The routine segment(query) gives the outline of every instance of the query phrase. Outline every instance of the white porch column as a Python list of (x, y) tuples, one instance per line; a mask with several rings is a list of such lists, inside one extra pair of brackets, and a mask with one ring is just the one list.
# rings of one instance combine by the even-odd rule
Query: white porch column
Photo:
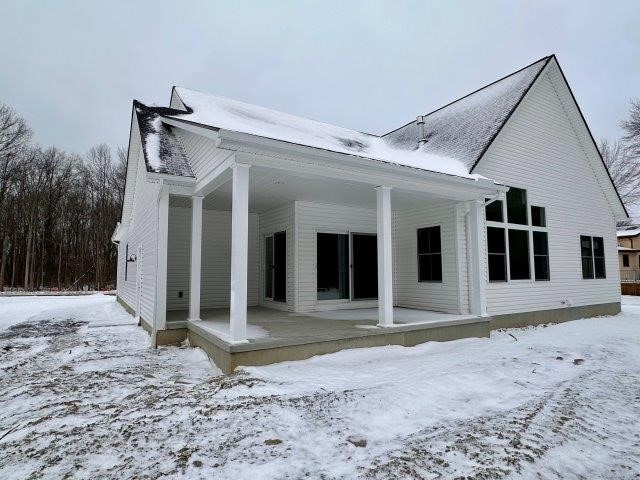
[(486, 316), (487, 312), (486, 303), (486, 295), (484, 269), (483, 267), (485, 258), (487, 258), (487, 253), (485, 245), (484, 226), (485, 226), (484, 205), (483, 201), (477, 200), (471, 202), (469, 214), (469, 256), (471, 260), (470, 291), (470, 313), (479, 316)]
[(378, 278), (378, 286), (379, 326), (389, 326), (393, 325), (393, 297), (392, 274), (392, 239), (390, 187), (376, 186), (377, 202), (377, 256)]
[(250, 165), (244, 164), (235, 164), (233, 168), (232, 187), (232, 224), (231, 259), (231, 287), (230, 310), (230, 333), (232, 342), (241, 342), (246, 341), (247, 301), (248, 248), (248, 210), (249, 188), (249, 171)]
[(168, 241), (169, 194), (165, 187), (161, 187), (158, 200), (158, 218), (157, 241), (156, 286), (155, 320), (153, 327), (152, 343), (155, 348), (156, 345), (156, 331), (166, 329), (167, 280), (167, 263)]
[(200, 302), (201, 280), (201, 258), (202, 236), (202, 223), (203, 219), (202, 212), (203, 196), (192, 196), (192, 211), (191, 234), (190, 280), (190, 295), (189, 320), (200, 320)]

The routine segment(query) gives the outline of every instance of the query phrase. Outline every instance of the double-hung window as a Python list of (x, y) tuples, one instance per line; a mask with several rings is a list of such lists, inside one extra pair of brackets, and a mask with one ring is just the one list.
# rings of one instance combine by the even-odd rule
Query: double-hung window
[(583, 279), (597, 279), (606, 278), (604, 247), (603, 237), (580, 236), (580, 244), (582, 264), (582, 269)]
[(418, 282), (442, 282), (442, 259), (440, 226), (434, 226), (417, 229), (417, 236), (418, 276)]
[(506, 196), (506, 203), (502, 200), (495, 200), (487, 205), (485, 211), (487, 226), (487, 243), (489, 278), (490, 282), (505, 282), (513, 280), (528, 280), (533, 278), (537, 281), (550, 280), (548, 239), (545, 208), (538, 206), (528, 206), (527, 191), (519, 188), (511, 187)]

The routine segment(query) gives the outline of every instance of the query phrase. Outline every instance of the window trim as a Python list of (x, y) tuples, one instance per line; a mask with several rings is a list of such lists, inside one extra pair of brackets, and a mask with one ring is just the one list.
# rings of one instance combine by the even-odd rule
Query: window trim
[[(508, 247), (508, 234), (507, 229), (502, 226), (496, 226), (487, 224), (485, 229), (487, 237), (487, 262), (490, 255), (497, 255), (504, 256), (505, 262), (505, 280), (491, 280), (489, 276), (489, 266), (487, 263), (487, 277), (489, 283), (493, 283), (500, 284), (509, 282), (509, 270)], [(505, 247), (504, 253), (490, 253), (488, 246), (488, 228), (495, 228), (501, 230)]]
[[(588, 235), (580, 233), (579, 235), (580, 249), (579, 247), (580, 268), (581, 278), (584, 280), (607, 280), (606, 264), (605, 241), (605, 236), (592, 235)], [(593, 241), (594, 238), (598, 238), (601, 239), (603, 247), (603, 257), (598, 256), (597, 258), (602, 258), (604, 263), (604, 276), (596, 276), (595, 259), (596, 259)], [(585, 258), (591, 258), (592, 276), (588, 277), (584, 277), (584, 272), (582, 266), (582, 260)], [(590, 257), (584, 257), (582, 254), (582, 237), (589, 238), (590, 242), (590, 250), (591, 254)]]
[[(485, 218), (485, 237), (486, 235), (486, 227), (505, 228), (507, 280), (490, 280), (488, 277), (488, 268), (487, 271), (488, 284), (522, 283), (549, 282), (552, 280), (551, 263), (551, 253), (549, 248), (549, 279), (541, 280), (535, 280), (535, 259), (533, 251), (533, 232), (538, 231), (547, 233), (547, 245), (550, 246), (552, 234), (549, 230), (549, 219), (547, 213), (547, 206), (540, 202), (532, 203), (528, 189), (517, 185), (509, 185), (510, 188), (517, 188), (526, 191), (526, 200), (527, 224), (516, 224), (508, 222), (506, 194), (502, 199), (503, 221), (499, 222), (486, 220), (486, 210), (484, 210)], [(508, 230), (523, 230), (527, 231), (529, 250), (529, 279), (511, 279), (510, 271), (511, 269), (509, 255), (510, 250)], [(541, 207), (545, 209), (545, 227), (532, 226), (531, 206)], [(487, 262), (488, 260), (488, 245), (487, 247)]]
[[(429, 284), (444, 284), (444, 267), (442, 259), (443, 259), (443, 240), (442, 242), (443, 234), (443, 224), (438, 223), (436, 224), (428, 224), (416, 227), (415, 231), (416, 231), (415, 253), (416, 263), (416, 278), (418, 284), (424, 283)], [(440, 243), (440, 253), (426, 253), (420, 254), (418, 250), (418, 234), (419, 230), (430, 228), (434, 228), (439, 227)], [(440, 266), (441, 264), (441, 280), (420, 280), (420, 265), (419, 260), (421, 255), (436, 255), (439, 254), (441, 259)]]
[[(359, 229), (355, 230), (339, 228), (323, 227), (317, 226), (314, 230), (314, 238), (313, 242), (315, 254), (314, 261), (314, 268), (315, 300), (316, 304), (323, 305), (336, 305), (360, 303), (367, 306), (369, 305), (374, 306), (378, 303), (378, 299), (352, 299), (353, 286), (352, 269), (352, 234), (364, 234), (377, 236), (377, 231), (369, 229)], [(338, 299), (317, 299), (317, 292), (318, 281), (317, 270), (317, 250), (318, 246), (317, 242), (318, 234), (330, 234), (347, 235), (348, 239), (348, 273), (349, 283), (348, 288), (349, 294), (348, 298)]]
[(630, 265), (630, 259), (629, 254), (622, 254), (623, 260), (623, 267), (628, 268)]
[[(535, 243), (533, 239), (534, 233), (543, 233), (546, 235), (547, 251), (546, 255), (537, 254), (533, 250), (533, 261), (534, 259), (533, 268), (533, 276), (535, 281), (545, 282), (550, 281), (551, 274), (550, 263), (549, 238), (549, 232), (538, 229), (533, 229), (531, 235), (532, 249), (535, 249)], [(536, 276), (535, 261), (536, 257), (546, 257), (547, 261), (547, 266), (548, 278), (537, 279)]]

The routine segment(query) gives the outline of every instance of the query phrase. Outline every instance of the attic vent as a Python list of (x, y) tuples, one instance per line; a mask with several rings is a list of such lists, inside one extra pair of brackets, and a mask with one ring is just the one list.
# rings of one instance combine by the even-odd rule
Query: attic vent
[(427, 139), (425, 133), (425, 116), (420, 114), (417, 118), (416, 122), (419, 132), (418, 148), (422, 147), (425, 143), (426, 145)]

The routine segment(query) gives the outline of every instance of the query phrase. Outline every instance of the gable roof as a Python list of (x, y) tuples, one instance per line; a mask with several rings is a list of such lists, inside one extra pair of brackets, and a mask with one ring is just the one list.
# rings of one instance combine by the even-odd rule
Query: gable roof
[[(552, 57), (548, 56), (427, 114), (425, 118), (424, 130), (426, 142), (423, 149), (431, 153), (455, 157), (464, 162), (470, 173), (473, 169)], [(415, 119), (407, 124), (384, 135), (391, 144), (406, 148), (413, 148), (421, 138), (421, 133)]]
[[(158, 107), (144, 107), (159, 116), (216, 130), (227, 130), (333, 152), (467, 178), (479, 178), (472, 172), (550, 62), (557, 66), (573, 101), (573, 106), (581, 119), (583, 138), (589, 138), (595, 153), (589, 155), (600, 159), (604, 172), (597, 167), (595, 173), (617, 217), (628, 214), (606, 167), (584, 117), (554, 55), (550, 55), (425, 115), (424, 136), (427, 142), (419, 148), (418, 143), (422, 136), (415, 120), (387, 134), (379, 136), (340, 127), (233, 100), (227, 99), (180, 87), (172, 87), (172, 106), (184, 106), (184, 110)], [(148, 167), (179, 175), (194, 176), (185, 158), (174, 158), (164, 165), (151, 155)], [(180, 157), (181, 147), (172, 132), (171, 127), (154, 118), (147, 124), (157, 129), (168, 149)], [(155, 140), (150, 137), (152, 147)]]
[(138, 123), (146, 167), (148, 172), (173, 175), (185, 177), (194, 177), (190, 164), (180, 143), (173, 132), (172, 127), (162, 122), (162, 116), (174, 114), (181, 111), (164, 107), (149, 107), (134, 99), (134, 109)]
[(464, 177), (476, 177), (472, 172), (474, 167), (551, 58), (548, 56), (438, 109), (426, 115), (425, 124), (426, 144), (419, 148), (420, 133), (415, 120), (393, 131), (381, 136), (374, 135), (340, 127), (237, 101), (211, 95), (182, 87), (174, 87), (173, 92), (188, 111), (179, 111), (169, 116), (174, 119), (212, 128), (229, 130), (350, 155)]
[[(597, 156), (608, 180), (608, 187), (615, 192), (614, 196), (624, 215), (624, 218), (629, 218), (629, 213), (617, 189), (600, 151), (582, 111), (561, 67), (555, 55), (551, 55), (554, 62), (571, 97), (572, 105), (577, 112), (584, 130), (589, 138), (588, 142)], [(608, 196), (606, 192), (604, 196)], [(596, 178), (598, 175), (596, 172)]]
[(464, 177), (477, 177), (470, 174), (466, 165), (457, 158), (434, 154), (426, 151), (396, 147), (381, 137), (273, 110), (180, 87), (174, 87), (174, 91), (182, 103), (187, 108), (187, 112), (179, 111), (167, 116), (177, 120), (221, 130), (227, 130), (319, 149), (339, 153), (446, 174)]

